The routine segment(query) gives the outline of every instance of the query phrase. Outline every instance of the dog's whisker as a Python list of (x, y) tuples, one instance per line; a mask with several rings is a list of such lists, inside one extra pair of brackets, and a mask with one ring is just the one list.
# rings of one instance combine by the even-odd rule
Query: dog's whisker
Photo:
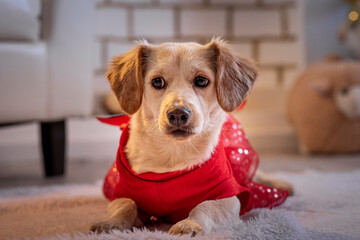
[(201, 154), (199, 150), (193, 145), (191, 141), (188, 141), (188, 143), (197, 153)]
[(218, 121), (214, 119), (212, 119), (211, 121), (210, 119), (210, 123), (209, 121), (210, 125), (213, 125), (217, 127), (221, 127), (222, 125), (223, 124)]
[(156, 126), (157, 128), (158, 124), (157, 121), (155, 121), (151, 124), (150, 125), (148, 129), (150, 131), (154, 130)]
[(157, 121), (154, 121), (147, 129), (147, 133), (151, 135), (157, 134), (157, 131), (156, 131), (159, 126), (159, 125)]

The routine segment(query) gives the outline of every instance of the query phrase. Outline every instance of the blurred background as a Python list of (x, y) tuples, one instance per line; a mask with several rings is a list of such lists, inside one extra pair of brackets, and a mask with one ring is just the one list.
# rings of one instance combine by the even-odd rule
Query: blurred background
[[(298, 131), (289, 121), (286, 108), (290, 94), (300, 74), (313, 64), (323, 60), (340, 61), (358, 58), (360, 37), (358, 14), (359, 1), (329, 0), (113, 0), (0, 0), (0, 187), (59, 182), (78, 182), (101, 179), (114, 159), (120, 134), (118, 129), (98, 122), (94, 116), (109, 114), (104, 102), (110, 91), (105, 75), (110, 57), (124, 53), (133, 46), (135, 40), (145, 38), (151, 43), (195, 41), (201, 43), (208, 43), (213, 36), (223, 36), (241, 55), (256, 60), (259, 68), (259, 77), (244, 109), (234, 114), (241, 122), (254, 148), (264, 160), (264, 168), (270, 171), (286, 165), (285, 170), (303, 169), (307, 166), (324, 169), (328, 161), (339, 162), (339, 157), (348, 169), (358, 165), (360, 145), (350, 151), (341, 151), (352, 155), (307, 155), (299, 151)], [(52, 178), (46, 182), (42, 180), (43, 176), (61, 176), (66, 168), (66, 178)], [(360, 139), (357, 131), (350, 141)]]

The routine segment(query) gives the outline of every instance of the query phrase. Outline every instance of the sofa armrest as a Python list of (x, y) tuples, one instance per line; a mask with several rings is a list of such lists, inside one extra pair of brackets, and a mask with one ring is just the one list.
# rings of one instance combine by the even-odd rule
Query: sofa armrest
[(45, 38), (48, 49), (48, 64), (49, 73), (48, 91), (49, 89), (48, 110), (49, 120), (63, 118), (69, 116), (85, 116), (91, 114), (93, 109), (93, 79), (92, 58), (94, 38), (94, 23), (95, 1), (91, 0), (60, 0), (58, 1), (52, 1), (49, 7), (51, 12), (49, 22), (44, 22), (51, 25), (49, 34)]

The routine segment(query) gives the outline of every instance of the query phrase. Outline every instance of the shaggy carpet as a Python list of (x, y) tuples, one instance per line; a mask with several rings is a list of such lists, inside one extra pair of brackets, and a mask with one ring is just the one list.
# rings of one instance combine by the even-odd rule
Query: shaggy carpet
[(110, 234), (89, 234), (86, 229), (91, 223), (105, 218), (107, 201), (101, 195), (101, 182), (91, 185), (80, 185), (45, 187), (41, 188), (35, 187), (8, 189), (0, 190), (0, 239), (52, 239), (56, 240), (69, 239), (107, 239), (111, 240), (120, 239), (225, 239), (344, 239), (360, 239), (360, 171), (336, 173), (322, 173), (309, 171), (301, 174), (287, 173), (276, 173), (271, 176), (281, 179), (285, 179), (295, 185), (295, 195), (291, 197), (281, 206), (272, 210), (264, 209), (257, 209), (241, 217), (240, 221), (233, 226), (217, 229), (210, 234), (193, 238), (189, 236), (169, 236), (166, 231), (171, 226), (163, 225), (123, 232), (117, 231)]

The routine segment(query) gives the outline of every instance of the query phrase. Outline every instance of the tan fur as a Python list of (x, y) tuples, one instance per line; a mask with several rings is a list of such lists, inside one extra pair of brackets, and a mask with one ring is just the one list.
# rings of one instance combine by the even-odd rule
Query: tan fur
[(195, 235), (201, 233), (207, 233), (216, 228), (220, 226), (226, 226), (238, 223), (240, 221), (239, 217), (240, 207), (240, 203), (237, 197), (235, 195), (234, 197), (226, 198), (217, 200), (205, 201), (196, 206), (189, 214), (189, 217), (175, 224), (169, 231), (172, 234), (190, 234)]
[(216, 88), (218, 101), (220, 105), (225, 111), (230, 112), (234, 111), (245, 99), (250, 90), (257, 75), (257, 71), (254, 65), (254, 63), (235, 54), (229, 45), (219, 39), (215, 39), (215, 40), (207, 46), (215, 53), (216, 57), (217, 75)]
[(134, 226), (141, 226), (142, 223), (137, 216), (137, 207), (136, 203), (132, 200), (127, 198), (120, 198), (112, 201), (108, 206), (108, 210), (109, 218), (103, 221), (93, 224), (90, 228), (91, 231), (99, 233), (102, 232), (108, 232), (113, 229), (122, 230), (129, 229)]
[[(130, 134), (125, 150), (130, 165), (136, 173), (151, 172), (160, 173), (192, 168), (194, 166), (202, 163), (209, 159), (217, 143), (221, 128), (226, 118), (226, 113), (234, 110), (243, 102), (251, 88), (256, 76), (256, 71), (253, 64), (234, 53), (228, 44), (216, 37), (208, 45), (202, 45), (195, 43), (168, 43), (157, 45), (142, 43), (125, 54), (115, 58), (108, 73), (108, 78), (123, 110), (132, 115), (130, 126)], [(193, 209), (188, 218), (176, 224), (171, 228), (170, 233), (177, 234), (208, 232), (218, 225), (232, 223), (239, 218), (240, 201), (235, 197), (211, 201), (207, 201), (200, 204)], [(188, 107), (191, 111), (190, 123), (187, 128), (191, 135), (185, 138), (176, 138), (168, 132), (169, 121), (167, 117), (168, 111), (179, 107)], [(209, 81), (209, 85), (205, 88), (194, 87), (194, 79), (198, 76), (206, 77)], [(152, 79), (162, 77), (166, 83), (166, 88), (159, 90), (154, 89), (151, 84)], [(118, 210), (115, 218), (122, 223), (128, 212), (126, 209)]]
[(111, 69), (107, 72), (107, 77), (113, 90), (115, 94), (118, 98), (121, 108), (127, 113), (132, 114), (136, 112), (139, 108), (141, 104), (142, 99), (143, 87), (143, 81), (142, 74), (146, 67), (143, 63), (146, 56), (146, 45), (140, 44), (125, 54), (115, 57), (111, 63)]
[[(112, 87), (119, 99), (122, 109), (131, 115), (139, 105), (140, 109), (133, 116), (131, 122), (131, 132), (126, 151), (130, 165), (136, 173), (149, 172), (165, 172), (189, 168), (202, 162), (209, 158), (218, 140), (218, 136), (226, 116), (224, 111), (233, 111), (246, 97), (256, 76), (254, 66), (244, 59), (234, 54), (229, 45), (219, 39), (215, 39), (210, 43), (204, 46), (194, 43), (184, 43), (180, 44), (168, 43), (157, 46), (142, 43), (125, 54), (115, 58), (109, 71), (108, 77)], [(178, 141), (165, 134), (165, 127), (168, 122), (166, 115), (166, 110), (174, 106), (188, 105), (193, 113), (192, 124), (192, 130), (195, 136), (185, 141)], [(151, 80), (159, 75), (166, 80), (169, 87), (163, 93), (151, 88)], [(192, 86), (194, 77), (198, 75), (205, 76), (210, 80), (210, 86), (205, 89), (197, 89)], [(138, 100), (138, 95), (143, 92), (142, 100)], [(135, 69), (142, 69), (142, 76), (138, 70), (137, 74)], [(142, 81), (143, 85), (135, 89)], [(142, 60), (138, 61), (140, 55)], [(132, 75), (132, 79), (127, 78)]]

